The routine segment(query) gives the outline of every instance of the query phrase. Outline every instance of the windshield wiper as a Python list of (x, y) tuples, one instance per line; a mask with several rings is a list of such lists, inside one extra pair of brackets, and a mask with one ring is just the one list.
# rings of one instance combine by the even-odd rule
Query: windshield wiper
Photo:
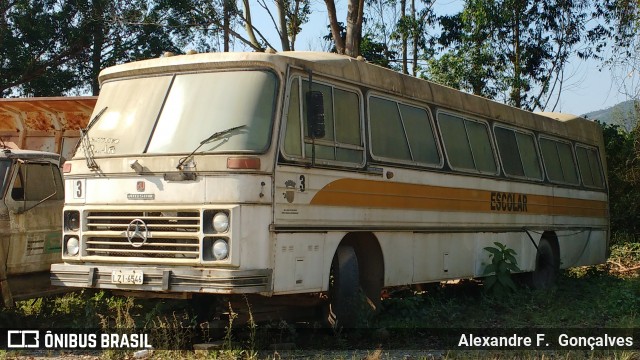
[(187, 156), (181, 159), (175, 169), (181, 170), (184, 163), (190, 158), (204, 145), (220, 137), (228, 134), (235, 130), (246, 127), (246, 125), (242, 125), (230, 128), (220, 131), (216, 132), (210, 136), (200, 142), (198, 146)]
[(73, 152), (75, 154), (79, 145), (82, 144), (83, 150), (88, 168), (92, 170), (98, 170), (99, 167), (95, 160), (93, 151), (88, 134), (88, 132), (91, 128), (99, 119), (107, 109), (109, 107), (105, 106), (102, 110), (91, 119), (86, 128), (80, 130), (81, 136)]

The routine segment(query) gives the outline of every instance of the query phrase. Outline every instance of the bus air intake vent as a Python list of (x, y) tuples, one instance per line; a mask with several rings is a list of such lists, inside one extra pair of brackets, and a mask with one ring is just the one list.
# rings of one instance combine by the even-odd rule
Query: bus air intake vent
[[(198, 260), (200, 252), (200, 243), (198, 235), (201, 225), (200, 211), (195, 211), (126, 211), (120, 212), (108, 211), (91, 211), (87, 217), (87, 230), (84, 237), (86, 253), (90, 256), (106, 256), (123, 258), (140, 257), (145, 258)], [(147, 235), (145, 240), (138, 236), (129, 241), (126, 234), (135, 230), (131, 223), (137, 224), (139, 233)], [(144, 223), (144, 227), (140, 224)]]

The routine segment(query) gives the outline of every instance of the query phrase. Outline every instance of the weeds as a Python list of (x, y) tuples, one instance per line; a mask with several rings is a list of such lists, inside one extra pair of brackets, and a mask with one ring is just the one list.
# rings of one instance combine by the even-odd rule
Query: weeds
[(505, 245), (498, 242), (494, 242), (495, 247), (485, 247), (484, 250), (490, 253), (491, 264), (487, 265), (484, 271), (484, 275), (487, 275), (485, 279), (485, 289), (486, 293), (498, 296), (503, 297), (509, 293), (517, 291), (516, 286), (511, 277), (511, 274), (520, 271), (517, 265), (517, 261), (515, 257), (516, 252)]
[[(142, 300), (119, 297), (103, 292), (77, 292), (60, 297), (19, 302), (16, 309), (0, 309), (0, 318), (6, 324), (22, 324), (26, 327), (42, 328), (53, 327), (84, 328), (91, 327), (111, 332), (152, 331), (156, 348), (152, 357), (169, 359), (186, 358), (230, 359), (235, 358), (252, 359), (265, 356), (263, 349), (272, 343), (313, 341), (312, 346), (346, 350), (356, 346), (364, 348), (374, 346), (406, 346), (410, 348), (430, 348), (430, 343), (424, 337), (424, 329), (470, 328), (489, 329), (554, 329), (577, 328), (597, 329), (610, 328), (640, 328), (640, 278), (637, 271), (621, 272), (615, 262), (629, 268), (640, 264), (640, 244), (622, 243), (611, 247), (611, 264), (577, 268), (561, 271), (557, 287), (551, 290), (534, 290), (524, 287), (499, 297), (485, 296), (486, 285), (476, 280), (465, 280), (436, 284), (423, 291), (413, 291), (410, 287), (383, 300), (381, 313), (374, 318), (363, 319), (372, 330), (363, 330), (365, 335), (353, 337), (351, 333), (339, 331), (333, 335), (329, 329), (316, 335), (313, 331), (285, 321), (277, 321), (267, 324), (257, 324), (252, 306), (246, 297), (240, 307), (227, 303), (224, 332), (220, 335), (223, 349), (201, 353), (164, 351), (165, 348), (189, 349), (197, 332), (202, 332), (206, 342), (212, 338), (209, 332), (210, 323), (196, 324), (195, 317), (186, 310), (184, 301)], [(446, 353), (443, 358), (473, 358), (574, 359), (583, 358), (640, 359), (639, 353), (632, 351), (591, 352), (570, 351), (542, 352), (467, 352), (454, 351)], [(104, 359), (131, 358), (132, 352), (110, 350), (102, 353)], [(0, 358), (13, 356), (6, 353), (0, 353)], [(386, 336), (376, 338), (376, 331)], [(240, 326), (241, 318), (247, 323)], [(244, 317), (245, 306), (248, 318)]]

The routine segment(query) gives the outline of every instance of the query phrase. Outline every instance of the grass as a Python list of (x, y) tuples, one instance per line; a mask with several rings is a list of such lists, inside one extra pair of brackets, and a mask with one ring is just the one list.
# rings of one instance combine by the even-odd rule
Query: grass
[[(500, 297), (488, 296), (483, 289), (482, 282), (473, 280), (436, 284), (423, 291), (397, 288), (392, 297), (382, 300), (383, 310), (376, 318), (370, 320), (371, 328), (349, 333), (314, 329), (314, 324), (289, 324), (283, 321), (256, 325), (251, 316), (249, 324), (235, 325), (233, 315), (221, 335), (223, 345), (220, 350), (201, 352), (185, 351), (179, 352), (155, 351), (153, 357), (167, 359), (286, 358), (283, 354), (268, 348), (271, 343), (293, 342), (298, 346), (309, 345), (313, 350), (305, 354), (314, 358), (364, 358), (379, 359), (405, 357), (394, 352), (394, 348), (422, 351), (411, 358), (474, 359), (487, 358), (564, 359), (601, 358), (622, 359), (640, 359), (640, 352), (633, 351), (423, 351), (430, 347), (429, 339), (423, 338), (429, 329), (561, 329), (572, 328), (597, 329), (640, 328), (640, 270), (632, 270), (640, 264), (640, 243), (619, 243), (613, 246), (609, 262), (598, 266), (575, 268), (561, 272), (557, 286), (552, 289), (541, 291), (521, 287), (515, 292)], [(24, 328), (78, 328), (101, 329), (113, 332), (137, 330), (153, 333), (167, 347), (189, 348), (196, 334), (205, 324), (199, 324), (186, 301), (123, 298), (100, 291), (82, 291), (55, 298), (23, 301), (14, 309), (1, 309), (0, 314), (0, 327), (6, 328), (13, 324), (22, 324)], [(132, 352), (104, 351), (100, 357), (107, 359), (132, 358)], [(12, 354), (0, 353), (0, 358), (11, 358)], [(330, 354), (319, 349), (333, 349)], [(228, 313), (236, 311), (229, 305)], [(247, 309), (252, 306), (245, 298)], [(368, 349), (356, 352), (355, 348)]]

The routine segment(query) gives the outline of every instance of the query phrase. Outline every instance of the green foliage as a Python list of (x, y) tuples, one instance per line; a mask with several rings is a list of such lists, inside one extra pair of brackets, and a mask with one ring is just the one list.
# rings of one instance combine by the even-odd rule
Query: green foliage
[[(592, 28), (600, 25), (592, 23), (593, 17), (603, 16), (603, 14), (593, 14), (591, 6), (598, 1), (569, 2), (558, 0), (528, 0), (524, 1), (504, 0), (487, 1), (483, 0), (466, 0), (463, 9), (460, 13), (440, 17), (441, 33), (438, 41), (444, 51), (429, 61), (430, 67), (426, 73), (427, 77), (472, 93), (502, 100), (516, 107), (528, 109), (546, 109), (550, 101), (549, 97), (562, 81), (563, 68), (582, 43), (588, 41)], [(596, 56), (589, 46), (579, 54), (584, 58)], [(594, 41), (604, 35), (600, 33), (591, 33)], [(457, 72), (451, 77), (445, 73), (451, 68)]]
[(376, 41), (371, 33), (365, 33), (360, 44), (360, 53), (368, 62), (389, 68), (392, 68), (392, 63), (396, 58), (397, 54), (389, 49), (384, 43)]
[[(640, 232), (640, 165), (635, 145), (638, 141), (637, 130), (633, 132), (628, 132), (618, 125), (602, 125), (606, 156), (610, 207), (610, 217), (612, 232), (620, 234), (629, 234), (636, 237)], [(615, 236), (611, 238), (619, 240), (620, 236)]]
[[(407, 288), (382, 301), (383, 312), (371, 323), (373, 330), (367, 332), (368, 336), (353, 337), (348, 334), (335, 335), (325, 332), (296, 334), (293, 325), (284, 322), (268, 325), (251, 323), (246, 326), (238, 326), (231, 321), (227, 324), (233, 327), (233, 336), (228, 335), (224, 349), (201, 353), (154, 350), (153, 359), (204, 358), (222, 359), (275, 357), (273, 350), (264, 350), (272, 343), (293, 342), (298, 345), (308, 341), (324, 349), (386, 348), (411, 349), (433, 349), (433, 342), (419, 329), (466, 329), (555, 329), (578, 328), (595, 329), (640, 328), (640, 277), (634, 272), (617, 272), (615, 267), (600, 265), (570, 269), (561, 274), (558, 286), (551, 291), (522, 288), (501, 297), (483, 296), (484, 285), (475, 279), (436, 284), (418, 292)], [(184, 302), (155, 299), (133, 300), (103, 293), (79, 292), (63, 296), (20, 303), (18, 309), (1, 309), (0, 317), (6, 318), (7, 313), (13, 313), (12, 322), (4, 325), (23, 324), (26, 328), (75, 327), (59, 321), (72, 318), (79, 324), (85, 321), (94, 321), (96, 313), (84, 313), (81, 309), (92, 308), (113, 320), (120, 316), (121, 325), (127, 327), (134, 320), (137, 329), (156, 329), (166, 333), (166, 342), (182, 341), (176, 337), (193, 331), (191, 317), (175, 309), (186, 306)], [(626, 243), (612, 246), (612, 259), (626, 267), (637, 266), (640, 262), (640, 243)], [(496, 351), (488, 354), (496, 358), (537, 358), (533, 352)], [(474, 351), (471, 357), (466, 352), (452, 351), (446, 354), (448, 358), (486, 358), (487, 352)], [(101, 357), (107, 359), (132, 358), (129, 351), (103, 351)], [(553, 357), (583, 359), (586, 353), (554, 350)], [(587, 352), (588, 358), (612, 358), (612, 353)], [(508, 248), (495, 244), (490, 254), (510, 253)], [(630, 358), (637, 358), (638, 352), (628, 352)], [(273, 330), (281, 330), (280, 336), (273, 337)], [(150, 317), (155, 324), (143, 322)], [(16, 354), (6, 354), (9, 359)], [(231, 314), (238, 310), (228, 309)], [(548, 357), (548, 352), (541, 357)]]
[(178, 51), (178, 44), (189, 36), (189, 28), (169, 26), (167, 16), (173, 8), (188, 0), (174, 2), (167, 4), (142, 0), (123, 1), (117, 0), (11, 0), (0, 3), (0, 74), (0, 97), (15, 96), (52, 96), (79, 93), (89, 89), (96, 95), (98, 91), (97, 76), (101, 68), (125, 62), (159, 56), (165, 51)]
[(517, 261), (515, 256), (517, 252), (498, 242), (494, 242), (495, 247), (485, 247), (484, 250), (490, 252), (491, 264), (485, 266), (484, 275), (488, 275), (485, 279), (485, 287), (487, 293), (502, 297), (512, 291), (517, 291), (517, 287), (511, 278), (511, 273), (520, 271), (517, 265)]
[(297, 36), (302, 30), (302, 25), (309, 21), (309, 16), (311, 13), (310, 0), (286, 0), (285, 3), (286, 11), (287, 29), (292, 49), (295, 50), (295, 40)]

